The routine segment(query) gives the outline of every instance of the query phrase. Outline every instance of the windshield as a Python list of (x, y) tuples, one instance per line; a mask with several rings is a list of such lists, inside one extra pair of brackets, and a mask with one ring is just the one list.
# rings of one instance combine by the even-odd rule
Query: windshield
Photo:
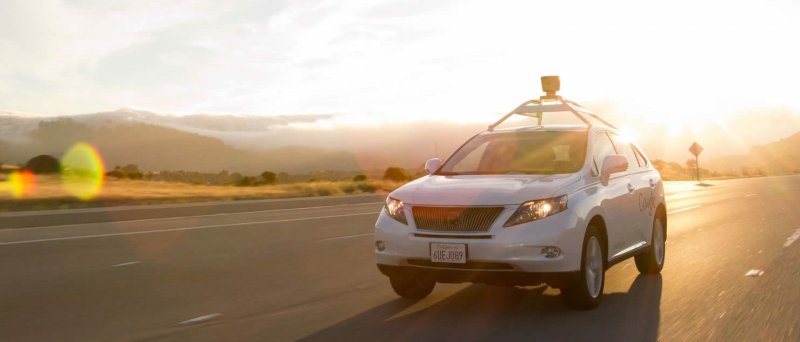
[(439, 170), (436, 174), (441, 175), (484, 174), (511, 174), (515, 173), (532, 174), (551, 174), (574, 173), (581, 169), (585, 160), (587, 132), (557, 131), (538, 131), (536, 132), (514, 132), (484, 135), (477, 136), (468, 142), (452, 155)]

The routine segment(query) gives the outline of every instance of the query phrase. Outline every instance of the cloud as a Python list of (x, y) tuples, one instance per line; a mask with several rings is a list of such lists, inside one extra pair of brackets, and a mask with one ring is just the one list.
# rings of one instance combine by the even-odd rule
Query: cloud
[(257, 113), (267, 115), (316, 112), (332, 112), (371, 117), (376, 114), (408, 120), (434, 117), (454, 119), (501, 113), (523, 99), (538, 96), (538, 75), (556, 73), (563, 75), (565, 93), (580, 100), (618, 102), (622, 110), (634, 113), (648, 112), (658, 116), (674, 115), (674, 110), (658, 104), (668, 97), (691, 104), (680, 108), (686, 117), (735, 112), (739, 108), (773, 98), (794, 108), (799, 106), (792, 91), (800, 70), (793, 67), (800, 54), (792, 43), (800, 32), (795, 19), (796, 5), (770, 1), (768, 6), (756, 1), (695, 3), (683, 0), (669, 3), (563, 1), (542, 3), (509, 1), (388, 1), (326, 0), (304, 1), (89, 1), (8, 1), (0, 2), (0, 87), (0, 109), (53, 114), (97, 111), (124, 106), (137, 106), (178, 113)]

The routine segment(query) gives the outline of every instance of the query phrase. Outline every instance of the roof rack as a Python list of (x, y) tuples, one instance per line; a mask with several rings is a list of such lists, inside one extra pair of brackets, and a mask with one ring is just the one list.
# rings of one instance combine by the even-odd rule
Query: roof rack
[(493, 131), (496, 127), (509, 118), (514, 115), (520, 115), (537, 118), (537, 126), (542, 126), (542, 122), (544, 113), (565, 112), (571, 112), (589, 127), (593, 126), (589, 119), (593, 119), (612, 128), (616, 127), (576, 102), (565, 99), (555, 94), (560, 90), (560, 81), (559, 76), (541, 76), (542, 89), (546, 94), (539, 99), (530, 100), (525, 102), (493, 124), (487, 127), (489, 131)]

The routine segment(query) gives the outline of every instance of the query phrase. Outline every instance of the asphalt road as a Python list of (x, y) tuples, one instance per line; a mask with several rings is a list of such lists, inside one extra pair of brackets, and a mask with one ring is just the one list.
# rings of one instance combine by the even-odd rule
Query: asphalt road
[[(545, 287), (508, 288), (466, 284), (438, 285), (430, 297), (415, 303), (397, 298), (374, 266), (372, 228), (381, 204), (375, 196), (273, 201), (6, 214), (0, 215), (0, 341), (177, 340), (197, 341), (242, 340), (358, 340), (496, 340), (753, 341), (757, 340), (800, 341), (800, 240), (800, 192), (800, 176), (718, 181), (709, 187), (675, 184), (668, 186), (669, 224), (666, 266), (660, 276), (640, 276), (630, 259), (608, 270), (604, 301), (597, 310), (585, 312), (566, 310), (556, 290)], [(745, 276), (752, 269), (757, 276)]]

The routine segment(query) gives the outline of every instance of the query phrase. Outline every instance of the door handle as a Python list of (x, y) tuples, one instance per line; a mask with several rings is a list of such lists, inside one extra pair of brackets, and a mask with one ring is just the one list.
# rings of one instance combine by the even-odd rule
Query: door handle
[(656, 187), (656, 183), (655, 179), (650, 178), (649, 183), (651, 188), (655, 188)]
[(627, 186), (628, 190), (630, 193), (634, 192), (635, 188), (633, 184), (632, 183), (628, 183)]

